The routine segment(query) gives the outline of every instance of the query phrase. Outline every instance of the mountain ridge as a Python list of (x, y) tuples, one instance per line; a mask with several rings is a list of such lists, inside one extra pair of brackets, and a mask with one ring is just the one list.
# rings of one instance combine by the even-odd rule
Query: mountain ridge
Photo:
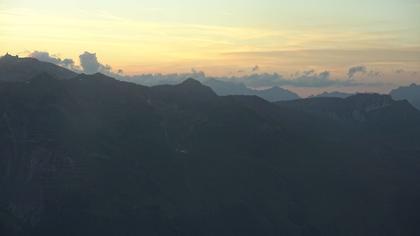
[(34, 75), (44, 72), (56, 77), (60, 79), (69, 79), (74, 77), (78, 74), (61, 66), (46, 62), (40, 61), (34, 58), (21, 58), (17, 56), (12, 56), (7, 54), (0, 58), (0, 81), (7, 82), (22, 82), (30, 80)]
[(405, 125), (399, 125), (399, 134), (391, 128), (402, 122), (400, 116), (388, 116), (383, 111), (394, 112), (393, 107), (401, 109), (397, 114), (411, 114), (406, 106), (394, 106), (394, 101), (375, 95), (363, 96), (339, 101), (351, 107), (367, 108), (369, 114), (381, 112), (368, 118), (381, 121), (380, 129), (372, 130), (368, 121), (364, 127), (351, 122), (343, 124), (301, 109), (296, 105), (297, 101), (274, 104), (256, 96), (218, 96), (209, 88), (194, 80), (187, 80), (183, 84), (148, 87), (111, 79), (99, 74), (64, 80), (40, 75), (33, 83), (0, 83), (0, 174), (0, 233), (7, 235), (60, 235), (65, 230), (67, 235), (258, 235), (262, 232), (267, 235), (370, 235), (374, 232), (380, 235), (392, 234), (417, 235), (420, 231), (418, 226), (420, 189), (417, 184), (419, 176), (419, 129), (403, 119)]
[(394, 99), (401, 100), (406, 100), (413, 104), (416, 108), (420, 110), (420, 86), (418, 85), (413, 83), (412, 85), (400, 87), (391, 91), (390, 94)]

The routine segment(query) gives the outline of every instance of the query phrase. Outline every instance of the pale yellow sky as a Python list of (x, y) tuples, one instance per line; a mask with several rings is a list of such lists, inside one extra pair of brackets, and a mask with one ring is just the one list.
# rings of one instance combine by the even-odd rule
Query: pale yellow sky
[(402, 83), (419, 80), (414, 73), (420, 69), (420, 0), (396, 0), (382, 1), (374, 0), (360, 1), (307, 0), (283, 1), (266, 0), (258, 1), (202, 1), (183, 0), (141, 1), (128, 0), (118, 1), (80, 1), (64, 2), (48, 0), (31, 1), (25, 0), (5, 0), (0, 3), (0, 53), (4, 54), (8, 52), (24, 56), (33, 51), (45, 51), (62, 58), (73, 58), (77, 62), (78, 56), (85, 51), (95, 52), (102, 63), (110, 65), (116, 70), (121, 68), (126, 74), (186, 72), (194, 68), (204, 71), (210, 75), (236, 75), (241, 71), (247, 71), (257, 64), (262, 72), (277, 72), (285, 75), (312, 69), (316, 71), (329, 70), (335, 79), (344, 79), (349, 67), (363, 65), (374, 71), (383, 73), (382, 79), (389, 82), (395, 82), (395, 71), (400, 69), (411, 72), (405, 76), (399, 75), (398, 81)]

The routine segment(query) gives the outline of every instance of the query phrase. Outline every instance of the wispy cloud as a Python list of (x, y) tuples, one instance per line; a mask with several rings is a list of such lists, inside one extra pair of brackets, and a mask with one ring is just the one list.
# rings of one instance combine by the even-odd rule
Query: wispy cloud
[(367, 72), (367, 68), (364, 66), (356, 66), (349, 68), (349, 69), (347, 74), (349, 78), (353, 78), (356, 74), (360, 73), (361, 74), (366, 74)]
[[(401, 49), (401, 40), (393, 39), (397, 34), (386, 31), (374, 32), (368, 32), (361, 30), (341, 30), (336, 27), (332, 29), (316, 28), (297, 28), (289, 27), (277, 28), (195, 24), (167, 22), (158, 22), (129, 19), (101, 10), (85, 12), (81, 11), (70, 14), (55, 14), (50, 12), (46, 14), (28, 9), (10, 9), (0, 11), (0, 18), (4, 19), (0, 24), (1, 35), (0, 42), (7, 42), (18, 48), (31, 48), (46, 45), (65, 54), (85, 48), (96, 51), (107, 49), (107, 54), (115, 60), (122, 60), (122, 54), (131, 59), (145, 60), (155, 63), (164, 63), (168, 61), (176, 63), (188, 63), (192, 61), (206, 61), (209, 65), (217, 63), (231, 62), (231, 56), (235, 56), (237, 64), (243, 66), (249, 57), (263, 57), (267, 60), (260, 62), (260, 67), (276, 63), (275, 59), (280, 58), (284, 61), (291, 61), (298, 66), (320, 64), (326, 66), (329, 62), (344, 61), (348, 64), (367, 63), (378, 59), (384, 61), (394, 60), (407, 61), (420, 61), (420, 53)], [(379, 47), (392, 49), (387, 50), (373, 49)]]

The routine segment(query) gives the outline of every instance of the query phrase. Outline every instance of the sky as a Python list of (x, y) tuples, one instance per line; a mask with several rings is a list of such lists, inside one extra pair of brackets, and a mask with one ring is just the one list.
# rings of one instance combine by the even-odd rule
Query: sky
[[(293, 79), (310, 72), (316, 76), (328, 71), (330, 80), (357, 80), (357, 86), (343, 86), (347, 89), (381, 91), (399, 85), (415, 82), (420, 83), (420, 0), (257, 0), (121, 0), (117, 1), (79, 0), (66, 1), (50, 0), (0, 0), (0, 52), (28, 56), (35, 52), (47, 52), (55, 58), (70, 58), (80, 65), (79, 58), (84, 52), (95, 53), (98, 60), (114, 72), (120, 71), (127, 75), (150, 73), (185, 73), (194, 70), (202, 71), (211, 76), (234, 77), (239, 79), (250, 74), (278, 74), (287, 79)], [(302, 93), (315, 86), (292, 86)], [(351, 77), (350, 71), (358, 68)], [(329, 85), (327, 89), (338, 89)]]

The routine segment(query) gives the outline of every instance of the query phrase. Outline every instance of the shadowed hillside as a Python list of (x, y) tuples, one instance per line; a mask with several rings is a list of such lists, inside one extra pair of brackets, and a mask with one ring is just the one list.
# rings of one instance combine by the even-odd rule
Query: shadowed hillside
[[(193, 80), (174, 86), (145, 87), (115, 80), (100, 74), (78, 76), (72, 79), (60, 80), (42, 73), (26, 83), (0, 83), (0, 169), (0, 232), (5, 235), (262, 235), (417, 235), (420, 231), (418, 226), (420, 189), (418, 185), (420, 156), (418, 116), (418, 112), (406, 103), (375, 95), (358, 96), (342, 100), (304, 100), (277, 105), (253, 96), (233, 96), (219, 97), (210, 89)], [(346, 122), (353, 117), (346, 110), (359, 110), (368, 122)], [(393, 125), (400, 125), (399, 136), (394, 135)], [(340, 119), (331, 119), (330, 113), (336, 113)]]
[(42, 73), (47, 73), (59, 79), (68, 79), (76, 76), (77, 74), (71, 71), (59, 66), (46, 62), (42, 62), (36, 59), (32, 58), (20, 58), (17, 56), (12, 56), (8, 54), (4, 56), (0, 57), (0, 82), (17, 82), (28, 81), (36, 75)]

